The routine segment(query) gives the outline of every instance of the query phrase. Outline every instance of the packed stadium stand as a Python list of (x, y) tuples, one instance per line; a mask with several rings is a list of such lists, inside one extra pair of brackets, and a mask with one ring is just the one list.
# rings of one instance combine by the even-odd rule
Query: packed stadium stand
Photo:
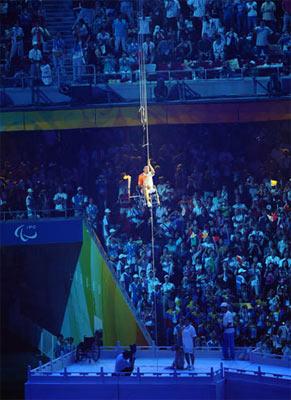
[[(289, 75), (290, 53), (290, 2), (286, 0), (279, 2), (268, 1), (179, 0), (144, 2), (144, 14), (142, 19), (138, 14), (138, 2), (126, 0), (122, 1), (96, 1), (92, 0), (76, 1), (37, 0), (33, 1), (10, 0), (1, 2), (1, 67), (3, 84), (7, 87), (27, 87), (32, 85), (57, 86), (63, 91), (72, 84), (98, 84), (137, 81), (139, 76), (138, 57), (138, 33), (142, 32), (144, 36), (143, 48), (146, 54), (147, 72), (150, 80), (213, 79), (272, 76), (278, 72), (284, 76)], [(270, 84), (269, 90), (272, 95), (282, 94), (282, 86), (274, 78)], [(161, 98), (167, 98), (170, 94), (165, 92)]]
[[(156, 232), (155, 255), (156, 273), (153, 277), (147, 209), (125, 195), (123, 173), (133, 175), (133, 192), (137, 183), (138, 170), (142, 164), (137, 143), (130, 140), (136, 130), (121, 129), (111, 133), (105, 131), (93, 136), (88, 132), (81, 137), (67, 132), (60, 137), (35, 134), (35, 144), (24, 152), (20, 152), (31, 140), (31, 136), (21, 138), (17, 144), (8, 138), (6, 145), (10, 155), (2, 167), (1, 215), (3, 219), (73, 215), (85, 217), (100, 236), (119, 281), (128, 293), (139, 316), (160, 345), (174, 345), (175, 327), (182, 316), (192, 316), (198, 331), (197, 343), (202, 346), (216, 346), (220, 343), (217, 312), (221, 302), (226, 301), (234, 305), (236, 316), (236, 336), (238, 345), (259, 346), (266, 351), (276, 354), (290, 354), (290, 344), (287, 339), (290, 315), (290, 260), (288, 250), (290, 186), (288, 179), (290, 168), (290, 156), (287, 149), (288, 135), (288, 123), (280, 135), (273, 135), (278, 129), (278, 123), (273, 124), (233, 126), (227, 128), (213, 127), (178, 128), (179, 134), (175, 139), (176, 132), (167, 127), (167, 139), (159, 137), (153, 147), (161, 206), (155, 209)], [(158, 324), (158, 337), (155, 337), (155, 324)], [(158, 310), (153, 309), (156, 299)], [(155, 321), (155, 310), (159, 315)]]

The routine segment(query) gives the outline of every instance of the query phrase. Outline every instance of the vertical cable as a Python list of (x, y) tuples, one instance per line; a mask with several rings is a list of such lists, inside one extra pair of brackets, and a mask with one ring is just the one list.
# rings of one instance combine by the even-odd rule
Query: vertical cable
[[(147, 90), (146, 67), (146, 57), (143, 46), (144, 40), (144, 36), (140, 21), (143, 20), (144, 15), (143, 8), (143, 0), (137, 0), (138, 4), (138, 14), (137, 12), (138, 20), (138, 43), (139, 77), (140, 103), (140, 107), (139, 109), (144, 139), (143, 147), (146, 147), (146, 161), (148, 165), (150, 161), (150, 141), (149, 132), (148, 111)], [(150, 210), (151, 239), (151, 247), (152, 265), (154, 281), (156, 277), (155, 266), (155, 259), (154, 224), (154, 218), (153, 207), (151, 207)], [(158, 340), (157, 311), (157, 302), (156, 293), (154, 293), (154, 313), (155, 335), (155, 344), (157, 345)], [(158, 369), (158, 363), (157, 366)]]

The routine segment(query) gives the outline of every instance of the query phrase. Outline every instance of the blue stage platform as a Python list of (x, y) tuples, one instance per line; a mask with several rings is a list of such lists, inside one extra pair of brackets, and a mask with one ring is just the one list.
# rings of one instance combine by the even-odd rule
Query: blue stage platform
[(248, 400), (259, 399), (286, 400), (290, 399), (291, 381), (291, 374), (288, 365), (290, 357), (283, 359), (277, 358), (277, 365), (270, 365), (271, 358), (267, 356), (260, 364), (252, 362), (251, 349), (237, 349), (237, 360), (229, 361), (221, 361), (219, 349), (197, 349), (196, 356), (195, 369), (191, 371), (174, 371), (167, 368), (172, 364), (173, 354), (168, 348), (142, 348), (138, 349), (134, 373), (129, 377), (112, 375), (114, 368), (114, 360), (118, 351), (112, 347), (111, 349), (102, 349), (100, 361), (96, 362), (83, 361), (78, 363), (74, 362), (74, 352), (29, 372), (25, 390), (26, 400), (47, 399), (59, 400), (72, 399), (84, 400), (89, 399), (115, 400), (128, 399), (142, 400), (151, 399), (183, 399)]

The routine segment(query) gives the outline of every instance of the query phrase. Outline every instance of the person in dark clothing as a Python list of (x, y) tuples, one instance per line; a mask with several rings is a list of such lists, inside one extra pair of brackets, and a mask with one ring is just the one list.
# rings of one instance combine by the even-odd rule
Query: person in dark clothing
[(163, 101), (167, 99), (168, 95), (168, 89), (165, 83), (164, 79), (160, 78), (159, 78), (157, 82), (157, 84), (155, 88), (154, 87), (154, 92), (156, 100), (157, 101)]

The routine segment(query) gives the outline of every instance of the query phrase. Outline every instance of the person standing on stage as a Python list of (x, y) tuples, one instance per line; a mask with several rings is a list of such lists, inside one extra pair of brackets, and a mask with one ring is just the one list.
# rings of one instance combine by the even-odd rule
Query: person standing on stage
[(234, 344), (234, 336), (235, 332), (234, 325), (234, 320), (232, 312), (229, 311), (229, 305), (225, 302), (223, 302), (220, 307), (221, 307), (223, 314), (223, 319), (222, 323), (223, 327), (223, 344), (222, 348), (223, 352), (223, 359), (227, 360), (230, 359), (234, 359), (235, 357)]
[(183, 347), (187, 364), (187, 369), (194, 369), (194, 359), (195, 361), (194, 353), (195, 339), (197, 336), (196, 331), (194, 327), (190, 322), (190, 321), (187, 317), (184, 322), (184, 326), (182, 332), (182, 339)]

